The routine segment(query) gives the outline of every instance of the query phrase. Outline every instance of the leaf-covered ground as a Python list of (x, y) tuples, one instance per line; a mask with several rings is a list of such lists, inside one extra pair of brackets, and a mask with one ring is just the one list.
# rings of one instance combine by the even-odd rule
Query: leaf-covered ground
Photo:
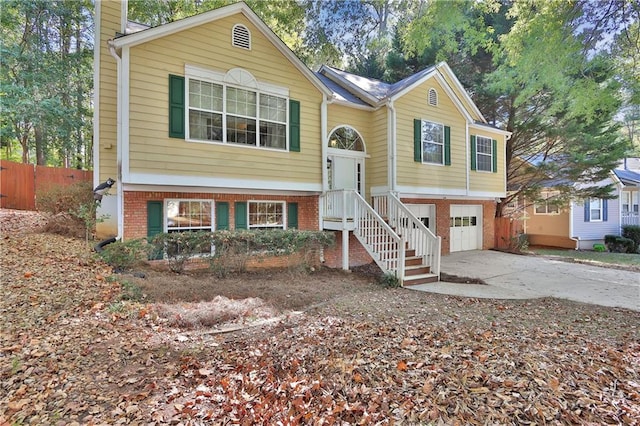
[[(7, 234), (0, 241), (1, 283), (0, 314), (0, 424), (247, 424), (640, 424), (640, 313), (557, 300), (503, 301), (470, 299), (372, 286), (365, 291), (337, 293), (332, 300), (294, 312), (273, 309), (252, 301), (241, 310), (243, 329), (222, 334), (209, 327), (182, 328), (171, 317), (199, 307), (180, 302), (159, 306), (121, 300), (122, 286), (110, 276), (109, 268), (94, 259), (84, 241), (45, 234)], [(309, 293), (326, 280), (322, 273), (307, 276)], [(361, 285), (362, 277), (353, 276), (355, 286)]]

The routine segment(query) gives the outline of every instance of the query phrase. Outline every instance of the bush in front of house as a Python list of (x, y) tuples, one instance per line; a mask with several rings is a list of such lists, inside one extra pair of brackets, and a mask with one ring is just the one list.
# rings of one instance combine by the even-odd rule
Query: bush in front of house
[(605, 235), (604, 240), (608, 250), (614, 253), (635, 253), (635, 242), (631, 239), (622, 236), (612, 235)]
[(43, 230), (47, 232), (68, 236), (88, 238), (94, 229), (96, 220), (96, 205), (93, 194), (91, 182), (84, 181), (65, 186), (60, 185), (39, 189), (36, 194), (36, 206), (39, 211), (50, 213), (51, 217)]
[(320, 231), (304, 231), (294, 230), (236, 230), (232, 231), (224, 230), (211, 232), (205, 231), (164, 233), (156, 235), (152, 240), (153, 245), (164, 252), (170, 268), (173, 272), (182, 273), (188, 259), (197, 258), (208, 260), (212, 269), (222, 276), (229, 270), (242, 270), (246, 261), (251, 257), (289, 255), (295, 253), (304, 256), (311, 252), (317, 251), (324, 247), (329, 247), (335, 243), (335, 237), (333, 233)]
[(633, 253), (640, 253), (640, 226), (636, 225), (624, 225), (622, 228), (622, 236), (630, 239), (634, 241), (635, 246), (634, 247)]
[(153, 247), (147, 243), (145, 239), (129, 240), (124, 242), (118, 241), (104, 246), (99, 253), (99, 256), (107, 263), (113, 267), (115, 272), (125, 272), (130, 271), (136, 266), (148, 259)]

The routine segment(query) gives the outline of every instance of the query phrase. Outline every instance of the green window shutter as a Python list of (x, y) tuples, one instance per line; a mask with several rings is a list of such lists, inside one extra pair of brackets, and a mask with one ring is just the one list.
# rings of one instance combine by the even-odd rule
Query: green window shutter
[(471, 139), (471, 170), (476, 170), (476, 136), (472, 134)]
[(247, 206), (247, 202), (235, 202), (235, 216), (234, 214), (235, 221), (235, 230), (242, 229), (248, 229)]
[(414, 162), (422, 162), (422, 143), (421, 124), (421, 120), (417, 119), (414, 119)]
[(185, 139), (185, 80), (183, 76), (169, 75), (169, 137)]
[(216, 202), (216, 225), (215, 230), (229, 230), (229, 202)]
[(289, 150), (293, 152), (300, 152), (300, 101), (290, 100), (289, 103), (289, 134), (290, 132)]
[(287, 229), (298, 229), (298, 203), (287, 203)]
[(445, 165), (449, 166), (450, 164), (451, 166), (451, 152), (450, 131), (450, 127), (445, 125), (444, 130), (444, 157)]
[[(151, 241), (154, 236), (163, 232), (163, 201), (147, 201), (147, 240)], [(162, 250), (154, 250), (154, 252), (149, 255), (149, 259), (152, 260), (162, 259), (163, 255)]]
[(492, 142), (492, 154), (493, 152), (492, 160), (493, 162), (492, 167), (492, 171), (497, 174), (498, 166), (498, 161), (497, 144), (497, 140), (493, 139)]
[(607, 222), (608, 220), (608, 201), (607, 199), (603, 199), (602, 202), (602, 218), (603, 222)]

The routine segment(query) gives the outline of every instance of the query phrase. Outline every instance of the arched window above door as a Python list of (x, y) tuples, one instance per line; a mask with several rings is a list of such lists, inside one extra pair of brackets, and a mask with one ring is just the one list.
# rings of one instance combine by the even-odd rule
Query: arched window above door
[(335, 129), (328, 138), (328, 147), (331, 148), (340, 149), (363, 152), (365, 151), (364, 141), (358, 132), (352, 128), (347, 126), (343, 126)]

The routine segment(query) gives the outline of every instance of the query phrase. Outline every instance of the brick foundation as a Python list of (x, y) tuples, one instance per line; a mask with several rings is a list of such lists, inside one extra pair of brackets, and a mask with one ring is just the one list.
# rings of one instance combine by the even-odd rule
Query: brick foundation
[[(373, 260), (366, 250), (353, 234), (353, 232), (349, 232), (349, 267), (353, 267), (365, 265), (373, 262)], [(324, 265), (331, 268), (342, 268), (342, 231), (333, 231), (335, 236), (335, 246), (324, 249)]]
[(235, 202), (256, 201), (281, 201), (298, 203), (298, 227), (302, 230), (319, 230), (319, 223), (318, 196), (285, 196), (237, 194), (195, 193), (127, 191), (124, 194), (124, 239), (143, 238), (147, 236), (147, 201), (162, 201), (166, 199), (186, 199), (211, 200), (229, 203), (229, 229), (235, 229), (234, 214)]

